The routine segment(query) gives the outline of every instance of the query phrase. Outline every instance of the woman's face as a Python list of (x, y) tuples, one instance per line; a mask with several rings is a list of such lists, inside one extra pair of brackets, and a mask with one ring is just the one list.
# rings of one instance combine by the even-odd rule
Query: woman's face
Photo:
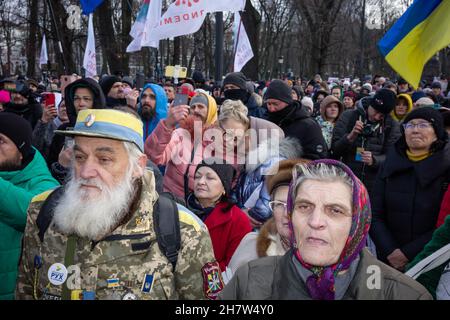
[(289, 186), (278, 186), (273, 193), (272, 199), (275, 203), (273, 205), (273, 216), (275, 220), (275, 223), (278, 234), (287, 239), (288, 239), (290, 234), (289, 223), (289, 219), (286, 208)]
[(339, 114), (339, 107), (337, 103), (330, 103), (326, 108), (325, 114), (328, 121), (335, 121), (337, 118)]
[(292, 223), (298, 250), (300, 254), (305, 262), (314, 266), (329, 266), (337, 262), (344, 248), (349, 235), (352, 221), (352, 211), (351, 192), (350, 187), (341, 182), (327, 182), (312, 180), (306, 180), (298, 188), (294, 203), (294, 207), (292, 215)]
[[(408, 147), (411, 151), (421, 151), (425, 152), (429, 151), (431, 146), (433, 142), (437, 140), (437, 136), (436, 135), (433, 127), (430, 123), (423, 119), (413, 119), (406, 124), (405, 135), (406, 142)], [(408, 128), (408, 125), (412, 125), (412, 127)], [(419, 128), (420, 125), (423, 128)]]
[(220, 127), (223, 133), (223, 142), (228, 145), (232, 143), (235, 147), (239, 147), (245, 144), (245, 152), (248, 152), (249, 144), (249, 137), (247, 133), (247, 126), (243, 123), (240, 122), (233, 119), (229, 119), (220, 123)]
[(406, 114), (407, 110), (407, 104), (403, 99), (399, 99), (397, 104), (395, 108), (395, 114), (399, 116), (404, 116)]
[(197, 199), (201, 201), (210, 202), (214, 203), (218, 201), (224, 193), (224, 187), (219, 177), (214, 170), (208, 167), (202, 167), (196, 171), (194, 179), (194, 193)]
[(299, 98), (295, 90), (292, 90), (291, 93), (292, 99), (295, 100), (299, 100)]
[(353, 108), (354, 104), (353, 99), (350, 97), (347, 96), (343, 98), (343, 103), (346, 109)]

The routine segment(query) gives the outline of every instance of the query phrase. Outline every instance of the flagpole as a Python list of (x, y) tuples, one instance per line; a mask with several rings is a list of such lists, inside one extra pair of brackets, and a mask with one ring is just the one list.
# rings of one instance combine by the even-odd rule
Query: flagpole
[(59, 31), (57, 26), (55, 17), (52, 5), (50, 0), (47, 0), (47, 1), (52, 19), (53, 23), (56, 33), (58, 42), (58, 46), (60, 53), (62, 57), (64, 73), (67, 74), (67, 63), (64, 54), (63, 50), (60, 36)]
[(215, 74), (215, 79), (216, 81), (220, 81), (222, 80), (223, 72), (223, 49), (224, 35), (223, 12), (216, 12), (215, 16), (216, 20), (216, 39), (215, 62), (215, 67), (216, 65)]

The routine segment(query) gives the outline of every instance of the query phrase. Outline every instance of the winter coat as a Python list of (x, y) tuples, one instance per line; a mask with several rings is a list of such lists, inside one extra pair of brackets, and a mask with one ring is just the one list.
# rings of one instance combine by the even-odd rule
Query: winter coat
[[(250, 222), (246, 214), (236, 206), (234, 204), (231, 208), (224, 212), (230, 205), (225, 202), (219, 202), (212, 210), (204, 221), (204, 222), (208, 229), (212, 243), (215, 257), (220, 266), (221, 271), (225, 271), (228, 264), (236, 249), (244, 236), (249, 233), (252, 229)], [(198, 206), (192, 205), (192, 201), (193, 194), (191, 194), (190, 199), (187, 204), (189, 209), (200, 216), (202, 213)]]
[(289, 112), (282, 120), (274, 120), (270, 113), (268, 115), (268, 119), (278, 125), (284, 132), (286, 137), (292, 137), (297, 138), (302, 146), (304, 154), (303, 158), (315, 160), (329, 157), (328, 156), (328, 152), (325, 141), (322, 135), (321, 128), (313, 118), (309, 114), (305, 107), (303, 107), (299, 101), (295, 101), (286, 108), (290, 108)]
[[(327, 147), (330, 151), (331, 147), (332, 137), (334, 126), (337, 120), (340, 116), (344, 110), (344, 107), (341, 101), (332, 95), (328, 95), (322, 100), (320, 104), (320, 115), (314, 118), (321, 128), (323, 136), (327, 144)], [(337, 117), (333, 122), (326, 120), (326, 112), (327, 106), (332, 103), (338, 104), (339, 112)]]
[[(415, 266), (419, 262), (450, 243), (450, 218), (446, 218), (444, 224), (440, 227), (434, 231), (431, 241), (428, 242), (420, 253), (415, 257), (413, 261), (408, 264), (406, 268), (408, 270)], [(440, 265), (440, 266), (422, 274), (417, 278), (417, 281), (424, 285), (430, 293), (434, 296), (436, 295), (436, 289), (441, 275), (448, 261), (447, 262)]]
[[(94, 80), (90, 78), (83, 78), (76, 81), (68, 85), (65, 89), (65, 101), (67, 113), (69, 119), (69, 123), (64, 123), (58, 127), (58, 130), (65, 130), (68, 128), (74, 127), (76, 122), (77, 116), (77, 112), (74, 105), (74, 97), (75, 91), (77, 87), (88, 87), (94, 94), (93, 109), (106, 109), (106, 100), (104, 96), (103, 92), (99, 84)], [(65, 140), (64, 136), (56, 134), (54, 136), (50, 146), (47, 163), (50, 168), (52, 164), (58, 162), (58, 158), (60, 153), (63, 148)]]
[(435, 227), (443, 197), (447, 187), (446, 183), (450, 168), (450, 143), (446, 144), (444, 148), (434, 153), (427, 158), (418, 162), (410, 161), (399, 141), (394, 148), (389, 151), (376, 179), (371, 199), (373, 218), (370, 234), (376, 245), (379, 259), (383, 261), (396, 249), (400, 249), (411, 262), (416, 256), (431, 239)]
[(50, 146), (54, 136), (54, 132), (58, 127), (53, 120), (46, 123), (43, 123), (40, 119), (36, 125), (33, 131), (32, 142), (33, 146), (40, 152), (45, 159), (47, 159), (50, 151)]
[(275, 220), (271, 217), (263, 226), (259, 232), (251, 232), (246, 235), (236, 249), (227, 267), (231, 270), (231, 274), (234, 274), (238, 268), (250, 261), (263, 257), (270, 256), (283, 255), (287, 252), (283, 247), (281, 238), (276, 229)]
[[(366, 138), (361, 134), (354, 142), (350, 142), (347, 137), (352, 130), (358, 119), (365, 119), (366, 110), (358, 106), (356, 109), (344, 111), (336, 123), (333, 131), (332, 144), (332, 157), (341, 161), (346, 164), (365, 185), (371, 195), (373, 184), (380, 165), (384, 161), (387, 150), (391, 146), (397, 141), (401, 134), (399, 124), (388, 115), (385, 118), (383, 122), (373, 134)], [(364, 146), (365, 151), (371, 151), (374, 162), (372, 166), (366, 166), (363, 162), (355, 160), (357, 148)]]
[(22, 237), (27, 219), (27, 208), (32, 198), (36, 195), (46, 190), (56, 187), (58, 184), (52, 177), (41, 154), (36, 150), (33, 160), (22, 170), (9, 172), (4, 171), (0, 171), (0, 188), (1, 192), (0, 201), (0, 300), (9, 299), (13, 299), (16, 283), (17, 271), (21, 249)]
[(161, 119), (166, 119), (168, 110), (168, 106), (167, 97), (163, 88), (156, 84), (146, 84), (141, 92), (139, 100), (142, 101), (142, 95), (145, 90), (149, 88), (152, 90), (156, 97), (155, 116), (150, 120), (146, 120), (142, 118), (142, 109), (141, 104), (138, 109), (138, 113), (141, 117), (142, 123), (143, 121), (144, 142), (157, 126)]
[(438, 228), (444, 224), (446, 217), (450, 215), (450, 184), (447, 188), (447, 191), (445, 192), (438, 217), (437, 223), (436, 224), (436, 228)]
[(265, 119), (266, 117), (267, 110), (266, 109), (262, 107), (261, 103), (258, 103), (258, 102), (254, 95), (257, 95), (255, 94), (251, 94), (246, 104), (245, 104), (248, 110), (248, 116)]
[[(259, 144), (258, 148), (251, 151), (248, 156), (248, 161), (257, 160), (257, 163), (247, 163), (245, 167), (245, 171), (241, 174), (235, 189), (235, 194), (238, 204), (241, 208), (249, 208), (248, 212), (251, 217), (263, 223), (272, 216), (272, 212), (269, 206), (270, 199), (270, 195), (267, 190), (266, 183), (266, 177), (269, 172), (269, 169), (282, 160), (302, 157), (302, 147), (296, 138), (286, 138), (280, 143), (278, 139), (274, 139), (266, 140)], [(255, 193), (257, 193), (256, 201), (246, 205), (247, 200)]]
[[(241, 267), (219, 295), (219, 299), (228, 300), (311, 300), (305, 284), (301, 279), (294, 264), (292, 251), (290, 250), (283, 256), (266, 257), (252, 261)], [(375, 259), (365, 248), (361, 253), (356, 271), (342, 300), (432, 300), (431, 296), (423, 286), (411, 278), (388, 266)], [(370, 289), (367, 284), (373, 282), (373, 272), (367, 272), (375, 267), (380, 273), (380, 285)]]

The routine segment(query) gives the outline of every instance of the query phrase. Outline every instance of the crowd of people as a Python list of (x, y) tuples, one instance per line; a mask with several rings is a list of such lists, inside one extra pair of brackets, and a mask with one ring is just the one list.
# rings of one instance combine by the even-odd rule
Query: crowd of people
[[(240, 72), (228, 73), (220, 83), (208, 81), (200, 71), (176, 85), (173, 79), (149, 80), (140, 87), (130, 76), (106, 75), (98, 79), (85, 78), (75, 75), (42, 83), (23, 77), (11, 77), (0, 80), (0, 284), (0, 299), (88, 300), (199, 299), (450, 299), (450, 258), (413, 279), (406, 272), (421, 261), (450, 243), (450, 143), (450, 93), (444, 81), (424, 82), (415, 90), (403, 79), (392, 80), (379, 76), (364, 79), (323, 81), (319, 74), (308, 80), (274, 79), (270, 81), (253, 82)], [(366, 270), (377, 270), (379, 279), (371, 286), (372, 273)]]

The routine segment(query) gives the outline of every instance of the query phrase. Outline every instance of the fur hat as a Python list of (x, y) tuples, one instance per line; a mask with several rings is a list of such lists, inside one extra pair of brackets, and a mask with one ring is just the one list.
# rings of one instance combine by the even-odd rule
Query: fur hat
[(266, 179), (267, 191), (271, 194), (278, 187), (283, 185), (288, 186), (292, 179), (292, 171), (296, 164), (301, 163), (308, 163), (311, 161), (304, 159), (298, 158), (296, 159), (289, 159), (280, 161), (269, 170), (270, 175), (268, 175)]

